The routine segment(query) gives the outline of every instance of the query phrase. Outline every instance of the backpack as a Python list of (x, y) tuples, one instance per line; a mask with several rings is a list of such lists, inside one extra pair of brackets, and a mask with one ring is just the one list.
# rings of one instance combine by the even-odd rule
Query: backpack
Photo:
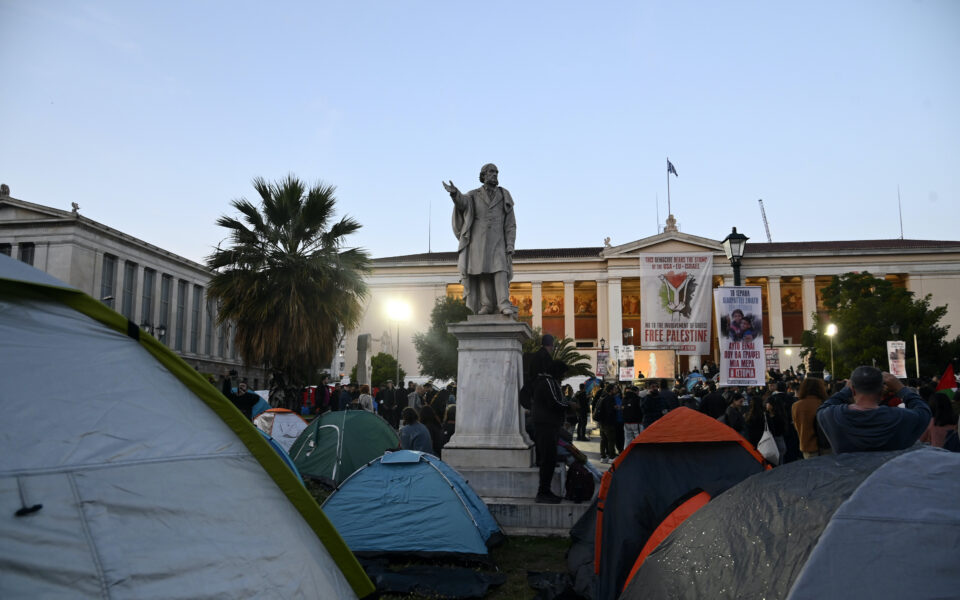
[(582, 464), (578, 462), (574, 462), (567, 467), (565, 490), (565, 499), (570, 500), (576, 503), (591, 500), (594, 494), (595, 482), (593, 476), (587, 468)]

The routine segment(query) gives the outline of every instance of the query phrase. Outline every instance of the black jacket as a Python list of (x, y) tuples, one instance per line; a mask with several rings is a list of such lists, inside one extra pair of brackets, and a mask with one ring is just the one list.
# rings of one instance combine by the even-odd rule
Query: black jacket
[(566, 407), (560, 386), (560, 380), (565, 369), (564, 362), (554, 361), (550, 353), (542, 346), (534, 355), (530, 363), (530, 369), (529, 376), (534, 379), (532, 406), (532, 420), (535, 424), (549, 426), (559, 427), (563, 424)]

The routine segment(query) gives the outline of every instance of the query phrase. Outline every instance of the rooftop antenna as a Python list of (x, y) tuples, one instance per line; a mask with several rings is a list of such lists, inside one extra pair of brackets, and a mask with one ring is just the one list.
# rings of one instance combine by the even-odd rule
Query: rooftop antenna
[(429, 202), (428, 215), (428, 253), (432, 253), (432, 198)]
[(762, 199), (758, 200), (760, 208), (766, 235), (768, 243), (772, 243), (772, 240), (768, 223)]
[(898, 206), (900, 226), (900, 239), (903, 240), (904, 238), (903, 230), (902, 209), (900, 190), (900, 187), (898, 183)]

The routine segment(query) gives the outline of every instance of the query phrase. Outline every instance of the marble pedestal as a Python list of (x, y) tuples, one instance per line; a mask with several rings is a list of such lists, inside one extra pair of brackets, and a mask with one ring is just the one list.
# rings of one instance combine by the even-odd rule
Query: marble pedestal
[(518, 391), (522, 384), (522, 343), (532, 337), (531, 328), (526, 324), (501, 315), (472, 315), (467, 321), (450, 325), (448, 329), (458, 340), (458, 359), (456, 432), (444, 449), (443, 460), (459, 471), (472, 468), (531, 468), (533, 464), (533, 443), (524, 430), (523, 416), (518, 403)]
[[(523, 414), (518, 402), (518, 391), (522, 384), (522, 343), (533, 336), (529, 325), (501, 315), (476, 315), (447, 329), (458, 338), (458, 360), (456, 432), (443, 450), (443, 460), (458, 471), (486, 504), (507, 535), (565, 535), (588, 507), (589, 503), (538, 504), (534, 502), (539, 482), (539, 471), (534, 465), (534, 445), (525, 431)], [(563, 495), (565, 468), (559, 465), (554, 474), (551, 487), (554, 494)]]

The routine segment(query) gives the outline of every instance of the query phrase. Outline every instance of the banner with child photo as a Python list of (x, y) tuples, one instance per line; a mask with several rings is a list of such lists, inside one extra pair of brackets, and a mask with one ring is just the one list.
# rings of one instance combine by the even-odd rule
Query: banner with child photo
[(720, 354), (720, 386), (761, 386), (765, 384), (766, 361), (763, 343), (762, 312), (761, 287), (740, 286), (738, 287), (719, 287), (714, 290), (714, 295)]

